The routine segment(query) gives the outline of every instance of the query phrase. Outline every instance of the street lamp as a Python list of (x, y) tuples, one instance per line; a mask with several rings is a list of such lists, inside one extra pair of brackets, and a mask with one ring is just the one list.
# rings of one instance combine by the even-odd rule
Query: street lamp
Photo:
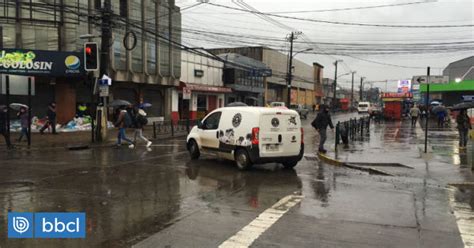
[(335, 72), (333, 88), (333, 99), (332, 103), (333, 107), (333, 111), (337, 110), (336, 109), (336, 95), (337, 79), (337, 68), (338, 62), (342, 62), (344, 60), (337, 60), (334, 62), (335, 68)]
[(293, 57), (294, 57), (299, 53), (300, 53), (313, 50), (312, 48), (308, 48), (297, 52), (293, 54), (293, 44), (292, 42), (294, 38), (293, 34), (292, 32), (291, 41), (290, 54), (289, 59), (289, 63), (287, 77), (288, 77), (287, 94), (287, 106), (289, 107), (291, 103), (291, 92), (292, 74), (292, 63)]

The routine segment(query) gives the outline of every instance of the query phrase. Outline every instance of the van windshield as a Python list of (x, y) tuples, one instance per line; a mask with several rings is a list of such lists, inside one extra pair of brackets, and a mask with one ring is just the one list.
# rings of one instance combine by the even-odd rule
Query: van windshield
[(368, 104), (359, 104), (359, 107), (368, 107)]

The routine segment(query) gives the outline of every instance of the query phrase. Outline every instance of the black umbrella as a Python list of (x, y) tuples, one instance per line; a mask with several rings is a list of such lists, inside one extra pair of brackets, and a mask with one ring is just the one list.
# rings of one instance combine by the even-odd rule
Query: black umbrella
[(435, 113), (442, 112), (446, 112), (446, 108), (444, 106), (438, 105), (440, 106), (436, 106), (432, 108), (432, 112)]
[(229, 103), (227, 106), (227, 107), (231, 107), (244, 106), (248, 106), (248, 105), (242, 102), (231, 102), (233, 103)]
[(127, 106), (131, 105), (131, 103), (125, 100), (118, 99), (114, 100), (108, 105), (112, 107)]
[(452, 107), (452, 110), (460, 110), (474, 108), (474, 102), (465, 102), (457, 104)]

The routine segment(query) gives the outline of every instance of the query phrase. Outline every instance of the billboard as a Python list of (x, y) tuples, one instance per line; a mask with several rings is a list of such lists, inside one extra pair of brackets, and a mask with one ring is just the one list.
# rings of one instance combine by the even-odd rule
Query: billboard
[(407, 93), (411, 92), (411, 80), (399, 80), (397, 89), (398, 88), (397, 92), (400, 93)]

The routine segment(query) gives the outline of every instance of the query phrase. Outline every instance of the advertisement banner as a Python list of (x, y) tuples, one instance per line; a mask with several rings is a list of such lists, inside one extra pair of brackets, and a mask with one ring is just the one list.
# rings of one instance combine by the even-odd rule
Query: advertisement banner
[(411, 80), (399, 80), (398, 83), (398, 93), (406, 93), (411, 92)]
[(78, 52), (65, 52), (36, 50), (13, 49), (0, 49), (0, 74), (7, 74), (29, 76), (39, 76), (62, 77), (76, 77), (85, 75), (82, 54)]

